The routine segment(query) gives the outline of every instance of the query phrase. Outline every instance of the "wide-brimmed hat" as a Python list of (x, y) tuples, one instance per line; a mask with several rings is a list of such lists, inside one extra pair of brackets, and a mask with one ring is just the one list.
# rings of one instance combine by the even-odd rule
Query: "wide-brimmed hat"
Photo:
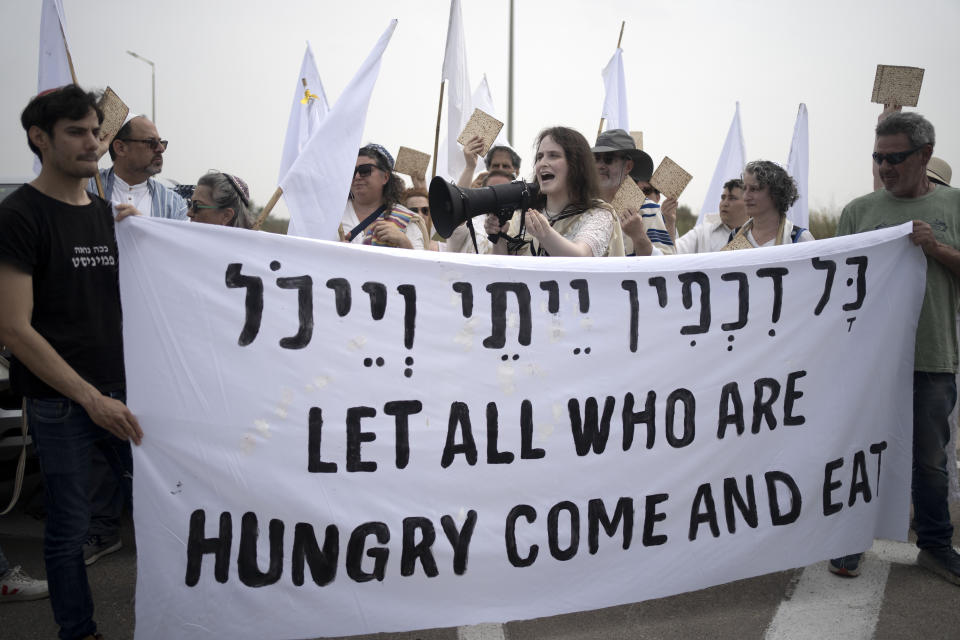
[(596, 146), (591, 149), (595, 153), (602, 153), (615, 152), (622, 153), (633, 160), (633, 168), (629, 175), (636, 181), (648, 181), (653, 173), (654, 167), (652, 158), (642, 150), (636, 148), (636, 144), (632, 136), (626, 131), (622, 129), (613, 129), (602, 132), (597, 138)]
[(950, 181), (952, 177), (952, 170), (948, 163), (941, 159), (936, 157), (931, 157), (927, 165), (926, 174), (928, 178), (936, 181), (946, 186), (950, 186)]

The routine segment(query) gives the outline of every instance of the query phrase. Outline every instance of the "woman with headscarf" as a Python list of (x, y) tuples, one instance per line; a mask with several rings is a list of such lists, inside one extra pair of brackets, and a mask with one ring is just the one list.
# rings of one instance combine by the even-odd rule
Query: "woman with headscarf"
[(534, 172), (534, 177), (540, 192), (536, 208), (516, 212), (511, 220), (500, 226), (497, 215), (488, 215), (485, 221), (485, 230), (489, 235), (499, 237), (493, 248), (493, 254), (524, 254), (578, 257), (624, 256), (622, 234), (613, 209), (600, 199), (595, 162), (589, 143), (578, 131), (564, 127), (552, 127), (542, 131), (537, 138)]
[(388, 246), (411, 249), (423, 249), (427, 234), (425, 225), (421, 217), (400, 204), (404, 186), (402, 178), (393, 172), (394, 161), (392, 155), (379, 144), (368, 144), (359, 150), (348, 202), (341, 224), (341, 231), (346, 242), (378, 246)]

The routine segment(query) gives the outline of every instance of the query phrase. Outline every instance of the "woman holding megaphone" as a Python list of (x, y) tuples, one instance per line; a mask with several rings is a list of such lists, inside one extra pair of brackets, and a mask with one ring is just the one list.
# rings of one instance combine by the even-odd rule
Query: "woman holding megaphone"
[(565, 127), (552, 127), (542, 131), (537, 138), (534, 176), (541, 192), (536, 207), (516, 212), (510, 220), (501, 225), (497, 215), (487, 215), (484, 228), (489, 235), (498, 237), (493, 250), (495, 254), (541, 255), (575, 257), (624, 256), (622, 234), (613, 209), (600, 199), (595, 163), (589, 143), (578, 131)]

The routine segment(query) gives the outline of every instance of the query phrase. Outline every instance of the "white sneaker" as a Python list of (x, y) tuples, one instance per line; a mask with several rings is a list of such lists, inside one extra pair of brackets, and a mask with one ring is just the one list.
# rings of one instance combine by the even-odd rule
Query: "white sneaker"
[(20, 566), (15, 566), (0, 578), (0, 603), (19, 601), (25, 601), (41, 599), (49, 596), (47, 582), (43, 580), (33, 579), (22, 570)]

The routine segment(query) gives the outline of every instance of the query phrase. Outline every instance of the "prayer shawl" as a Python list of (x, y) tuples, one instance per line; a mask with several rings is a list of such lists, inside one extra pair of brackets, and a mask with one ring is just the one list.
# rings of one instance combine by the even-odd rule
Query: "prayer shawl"
[[(775, 245), (779, 245), (784, 244), (788, 241), (794, 243), (798, 241), (800, 236), (806, 229), (794, 225), (787, 219), (785, 215), (781, 215), (777, 233)], [(753, 218), (750, 218), (746, 223), (739, 228), (733, 231), (731, 239), (726, 246), (720, 249), (722, 251), (755, 248), (748, 238), (746, 233), (753, 227)]]
[[(381, 214), (380, 218), (394, 224), (403, 232), (409, 224), (414, 224), (419, 226), (425, 243), (429, 237), (427, 231), (425, 222), (421, 216), (399, 205), (394, 205), (392, 208), (388, 209)], [(366, 245), (377, 246), (392, 246), (376, 240), (373, 234), (373, 227), (376, 221), (373, 222), (363, 230), (361, 243)]]
[[(579, 220), (580, 215), (592, 209), (601, 209), (609, 212), (612, 217), (612, 233), (604, 257), (624, 257), (624, 240), (620, 226), (617, 220), (616, 214), (610, 205), (601, 201), (595, 201), (592, 207), (581, 213), (560, 219), (551, 220), (551, 226), (561, 235), (565, 238), (572, 241), (572, 228)], [(512, 237), (518, 237), (520, 230), (520, 221), (522, 217), (522, 212), (517, 210), (511, 220), (508, 233)], [(518, 255), (535, 255), (532, 243), (534, 239), (524, 232), (524, 239), (528, 243), (514, 253)]]
[[(664, 255), (672, 255), (677, 252), (673, 241), (666, 229), (659, 204), (648, 201), (643, 204), (640, 211), (646, 233), (654, 248), (660, 249)], [(634, 255), (635, 251), (632, 241), (628, 236), (623, 236), (625, 255)]]

